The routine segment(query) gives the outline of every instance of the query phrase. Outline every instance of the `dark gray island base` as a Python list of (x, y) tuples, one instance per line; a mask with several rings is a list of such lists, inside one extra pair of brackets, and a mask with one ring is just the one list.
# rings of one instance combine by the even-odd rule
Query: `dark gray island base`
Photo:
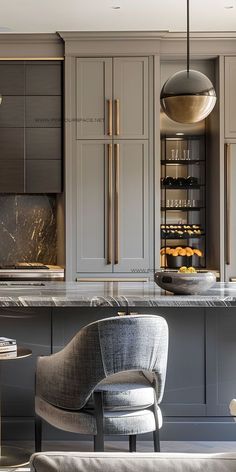
[[(34, 374), (37, 355), (48, 355), (61, 349), (73, 336), (77, 331), (90, 322), (106, 317), (115, 316), (118, 312), (131, 313), (150, 313), (164, 316), (168, 322), (170, 333), (170, 341), (166, 387), (162, 407), (164, 417), (164, 425), (161, 431), (161, 440), (236, 440), (236, 425), (229, 413), (228, 405), (231, 399), (236, 396), (236, 284), (217, 283), (206, 293), (200, 296), (175, 296), (163, 292), (153, 283), (42, 283), (31, 284), (27, 283), (0, 283), (0, 336), (15, 337), (20, 344), (31, 349), (33, 353), (32, 357), (22, 360), (20, 364), (13, 360), (2, 365), (3, 400), (3, 438), (11, 440), (30, 439), (34, 438)], [(76, 436), (48, 427), (44, 427), (44, 439), (78, 439)]]

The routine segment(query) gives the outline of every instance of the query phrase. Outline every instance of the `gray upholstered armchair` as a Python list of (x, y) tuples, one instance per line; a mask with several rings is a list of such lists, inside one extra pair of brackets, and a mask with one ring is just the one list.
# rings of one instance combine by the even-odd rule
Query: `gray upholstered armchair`
[(153, 432), (154, 444), (154, 450), (159, 452), (159, 429), (162, 424), (162, 417), (159, 405), (163, 396), (167, 364), (168, 342), (168, 327), (166, 321), (161, 316), (143, 315), (134, 315), (122, 317), (112, 317), (95, 322), (81, 329), (63, 350), (50, 356), (38, 358), (36, 374), (36, 393), (35, 400), (36, 420), (35, 429), (36, 451), (41, 451), (41, 419), (62, 430), (79, 433), (94, 435), (94, 451), (104, 451), (104, 435), (129, 435), (130, 452), (136, 451), (136, 434)]

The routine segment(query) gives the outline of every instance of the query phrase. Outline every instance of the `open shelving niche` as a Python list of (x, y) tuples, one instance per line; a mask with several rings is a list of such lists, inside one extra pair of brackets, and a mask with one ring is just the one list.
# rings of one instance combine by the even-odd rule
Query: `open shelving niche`
[[(188, 246), (202, 251), (204, 257), (193, 256), (192, 264), (195, 268), (202, 269), (206, 268), (206, 174), (206, 150), (205, 135), (167, 136), (161, 136), (161, 234), (161, 248), (166, 247)], [(185, 184), (177, 179), (186, 179), (190, 176), (198, 180), (193, 185), (189, 185), (187, 179)], [(166, 257), (161, 255), (161, 267), (167, 269), (167, 264)], [(166, 186), (165, 181), (166, 177), (171, 177), (175, 180), (170, 184)]]

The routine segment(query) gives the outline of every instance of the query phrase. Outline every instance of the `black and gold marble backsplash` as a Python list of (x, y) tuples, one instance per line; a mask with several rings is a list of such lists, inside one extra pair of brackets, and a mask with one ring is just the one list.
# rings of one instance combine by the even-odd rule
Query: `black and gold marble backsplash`
[(56, 197), (48, 195), (12, 195), (0, 194), (0, 264), (9, 264), (22, 261), (27, 262), (41, 262), (47, 264), (56, 264), (57, 243), (56, 226)]

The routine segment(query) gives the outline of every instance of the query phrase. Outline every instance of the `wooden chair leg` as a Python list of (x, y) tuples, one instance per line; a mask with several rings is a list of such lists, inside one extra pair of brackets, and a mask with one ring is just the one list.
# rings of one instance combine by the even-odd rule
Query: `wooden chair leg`
[(136, 452), (136, 435), (130, 435), (129, 438), (129, 452)]
[(41, 452), (42, 448), (42, 421), (41, 417), (39, 417), (36, 413), (35, 415), (35, 452)]
[(94, 403), (95, 415), (97, 430), (97, 434), (94, 438), (94, 452), (103, 452), (104, 450), (104, 428), (103, 424), (104, 422), (103, 401), (103, 396), (102, 392), (94, 392), (93, 395)]

